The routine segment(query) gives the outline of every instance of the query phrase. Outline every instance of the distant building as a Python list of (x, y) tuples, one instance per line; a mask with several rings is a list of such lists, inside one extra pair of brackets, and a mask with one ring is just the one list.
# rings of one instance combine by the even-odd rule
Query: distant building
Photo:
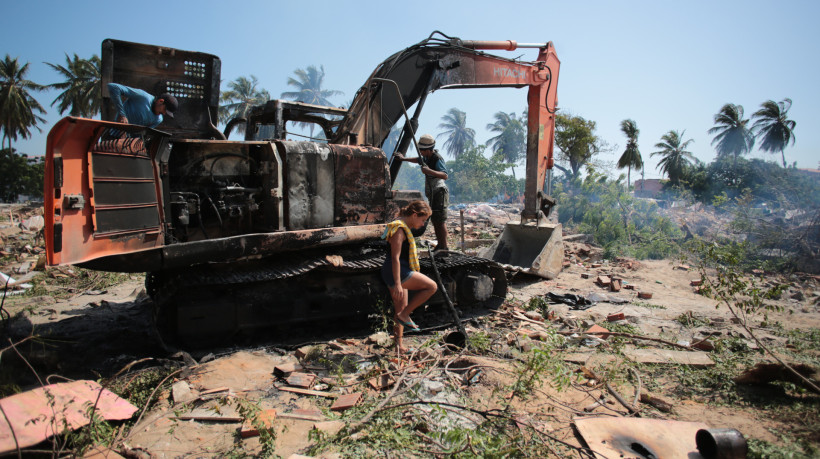
[(796, 169), (797, 173), (808, 177), (813, 179), (816, 181), (820, 181), (820, 170), (816, 169)]
[(660, 194), (663, 186), (660, 179), (639, 179), (634, 182), (634, 187), (633, 189), (635, 197), (648, 198), (657, 198)]

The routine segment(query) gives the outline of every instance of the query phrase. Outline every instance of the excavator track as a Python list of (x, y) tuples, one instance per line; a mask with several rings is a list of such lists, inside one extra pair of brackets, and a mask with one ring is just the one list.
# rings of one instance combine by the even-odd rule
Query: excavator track
[[(154, 320), (161, 339), (167, 344), (192, 346), (218, 344), (257, 330), (290, 324), (334, 320), (352, 320), (383, 312), (389, 303), (389, 293), (378, 272), (386, 256), (386, 244), (370, 243), (331, 251), (326, 249), (288, 254), (272, 259), (250, 261), (242, 264), (211, 264), (179, 270), (150, 273), (146, 279), (146, 286), (155, 303)], [(476, 307), (497, 308), (506, 296), (507, 284), (504, 269), (494, 262), (453, 252), (436, 253), (436, 264), (449, 295), (460, 308)], [(421, 271), (434, 279), (432, 264), (428, 256), (420, 259)], [(438, 292), (427, 304), (434, 307), (445, 300)]]

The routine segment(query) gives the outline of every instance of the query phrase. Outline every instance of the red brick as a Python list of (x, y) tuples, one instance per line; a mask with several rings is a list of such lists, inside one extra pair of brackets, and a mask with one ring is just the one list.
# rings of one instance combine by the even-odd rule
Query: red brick
[(612, 322), (625, 319), (625, 314), (621, 312), (619, 313), (614, 313), (607, 316), (607, 321)]
[(580, 278), (587, 279), (590, 277), (588, 273), (582, 273)]
[(623, 288), (629, 290), (634, 290), (635, 288), (636, 287), (632, 284), (627, 284), (623, 285)]
[(621, 289), (621, 281), (616, 279), (615, 279), (611, 281), (610, 286), (610, 290), (614, 292), (619, 292)]
[[(277, 414), (275, 409), (268, 409), (270, 410), (265, 410), (259, 413), (257, 419), (257, 425), (261, 425), (264, 429), (270, 429)], [(241, 438), (247, 438), (260, 435), (257, 426), (254, 426), (250, 419), (246, 419), (243, 424), (240, 430), (240, 434)]]
[(610, 285), (611, 281), (611, 279), (607, 276), (598, 276), (596, 280), (596, 283), (601, 286), (606, 286)]
[(702, 284), (702, 280), (698, 279), (699, 280), (691, 280), (690, 283), (691, 286), (699, 286)]
[(354, 406), (360, 402), (362, 398), (362, 394), (357, 392), (357, 393), (343, 395), (337, 398), (333, 404), (330, 409), (333, 411), (344, 411)]
[(594, 263), (590, 266), (593, 268), (599, 268), (603, 265), (600, 263)]
[(653, 296), (653, 294), (649, 292), (639, 292), (638, 294), (638, 298), (643, 299), (651, 299)]
[(317, 376), (313, 374), (293, 372), (287, 379), (287, 383), (291, 386), (303, 388), (308, 389), (312, 386)]

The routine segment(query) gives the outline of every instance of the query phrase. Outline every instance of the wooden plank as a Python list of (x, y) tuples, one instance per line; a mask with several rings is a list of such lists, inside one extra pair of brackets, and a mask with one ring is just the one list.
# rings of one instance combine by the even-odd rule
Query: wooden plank
[[(612, 458), (625, 457), (647, 457), (647, 452), (658, 458), (702, 458), (697, 449), (695, 435), (698, 430), (710, 428), (702, 422), (691, 422), (671, 421), (641, 418), (615, 417), (586, 417), (576, 419), (574, 423), (579, 432), (591, 449), (602, 457)], [(640, 455), (638, 450), (643, 451)]]
[(297, 409), (287, 413), (282, 413), (278, 415), (278, 418), (283, 419), (290, 419), (312, 421), (316, 422), (319, 421), (325, 421), (326, 417), (318, 410), (313, 410)]
[(639, 349), (629, 348), (624, 350), (624, 356), (633, 361), (639, 363), (666, 364), (681, 364), (696, 367), (708, 367), (716, 365), (707, 354), (703, 352), (693, 352), (672, 350), (660, 349)]
[(278, 390), (288, 392), (295, 393), (303, 395), (307, 395), (318, 396), (328, 398), (334, 398), (338, 397), (338, 394), (330, 393), (331, 392), (320, 391), (290, 387), (282, 386), (284, 387), (278, 387)]

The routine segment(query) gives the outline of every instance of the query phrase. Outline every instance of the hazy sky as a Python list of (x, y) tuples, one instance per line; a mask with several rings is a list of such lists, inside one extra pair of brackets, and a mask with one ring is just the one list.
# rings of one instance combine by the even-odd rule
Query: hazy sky
[[(707, 163), (716, 157), (707, 130), (713, 126), (713, 117), (726, 102), (742, 105), (748, 118), (765, 100), (793, 99), (789, 117), (796, 122), (796, 144), (786, 150), (786, 159), (802, 168), (820, 168), (820, 90), (817, 83), (820, 51), (820, 1), (605, 1), (555, 2), (547, 0), (507, 2), (477, 0), (469, 2), (279, 1), (165, 1), (121, 2), (6, 0), (1, 3), (0, 56), (8, 54), (30, 64), (29, 79), (42, 84), (58, 82), (59, 76), (43, 62), (63, 64), (65, 52), (87, 58), (99, 53), (102, 40), (111, 38), (210, 53), (221, 57), (223, 83), (245, 75), (255, 75), (274, 98), (290, 89), (285, 83), (296, 68), (324, 65), (327, 88), (345, 92), (333, 101), (345, 106), (375, 67), (392, 53), (425, 39), (434, 29), (467, 40), (514, 40), (527, 43), (553, 41), (561, 63), (558, 91), (560, 109), (596, 122), (598, 135), (618, 149), (600, 159), (614, 163), (623, 151), (626, 142), (618, 126), (623, 119), (634, 118), (640, 130), (639, 147), (646, 163), (646, 178), (658, 178), (657, 159), (649, 156), (662, 135), (671, 130), (685, 130), (685, 138), (695, 139), (689, 150)], [(420, 121), (420, 132), (438, 134), (442, 115), (453, 106), (465, 111), (480, 144), (492, 136), (485, 128), (497, 111), (520, 112), (526, 107), (526, 89), (441, 90), (429, 97)], [(52, 91), (35, 95), (48, 112), (42, 133), (13, 144), (19, 152), (43, 155), (48, 129), (61, 117), (51, 104), (58, 92)], [(500, 55), (534, 60), (537, 52), (525, 49)], [(749, 157), (780, 158), (754, 150)]]

